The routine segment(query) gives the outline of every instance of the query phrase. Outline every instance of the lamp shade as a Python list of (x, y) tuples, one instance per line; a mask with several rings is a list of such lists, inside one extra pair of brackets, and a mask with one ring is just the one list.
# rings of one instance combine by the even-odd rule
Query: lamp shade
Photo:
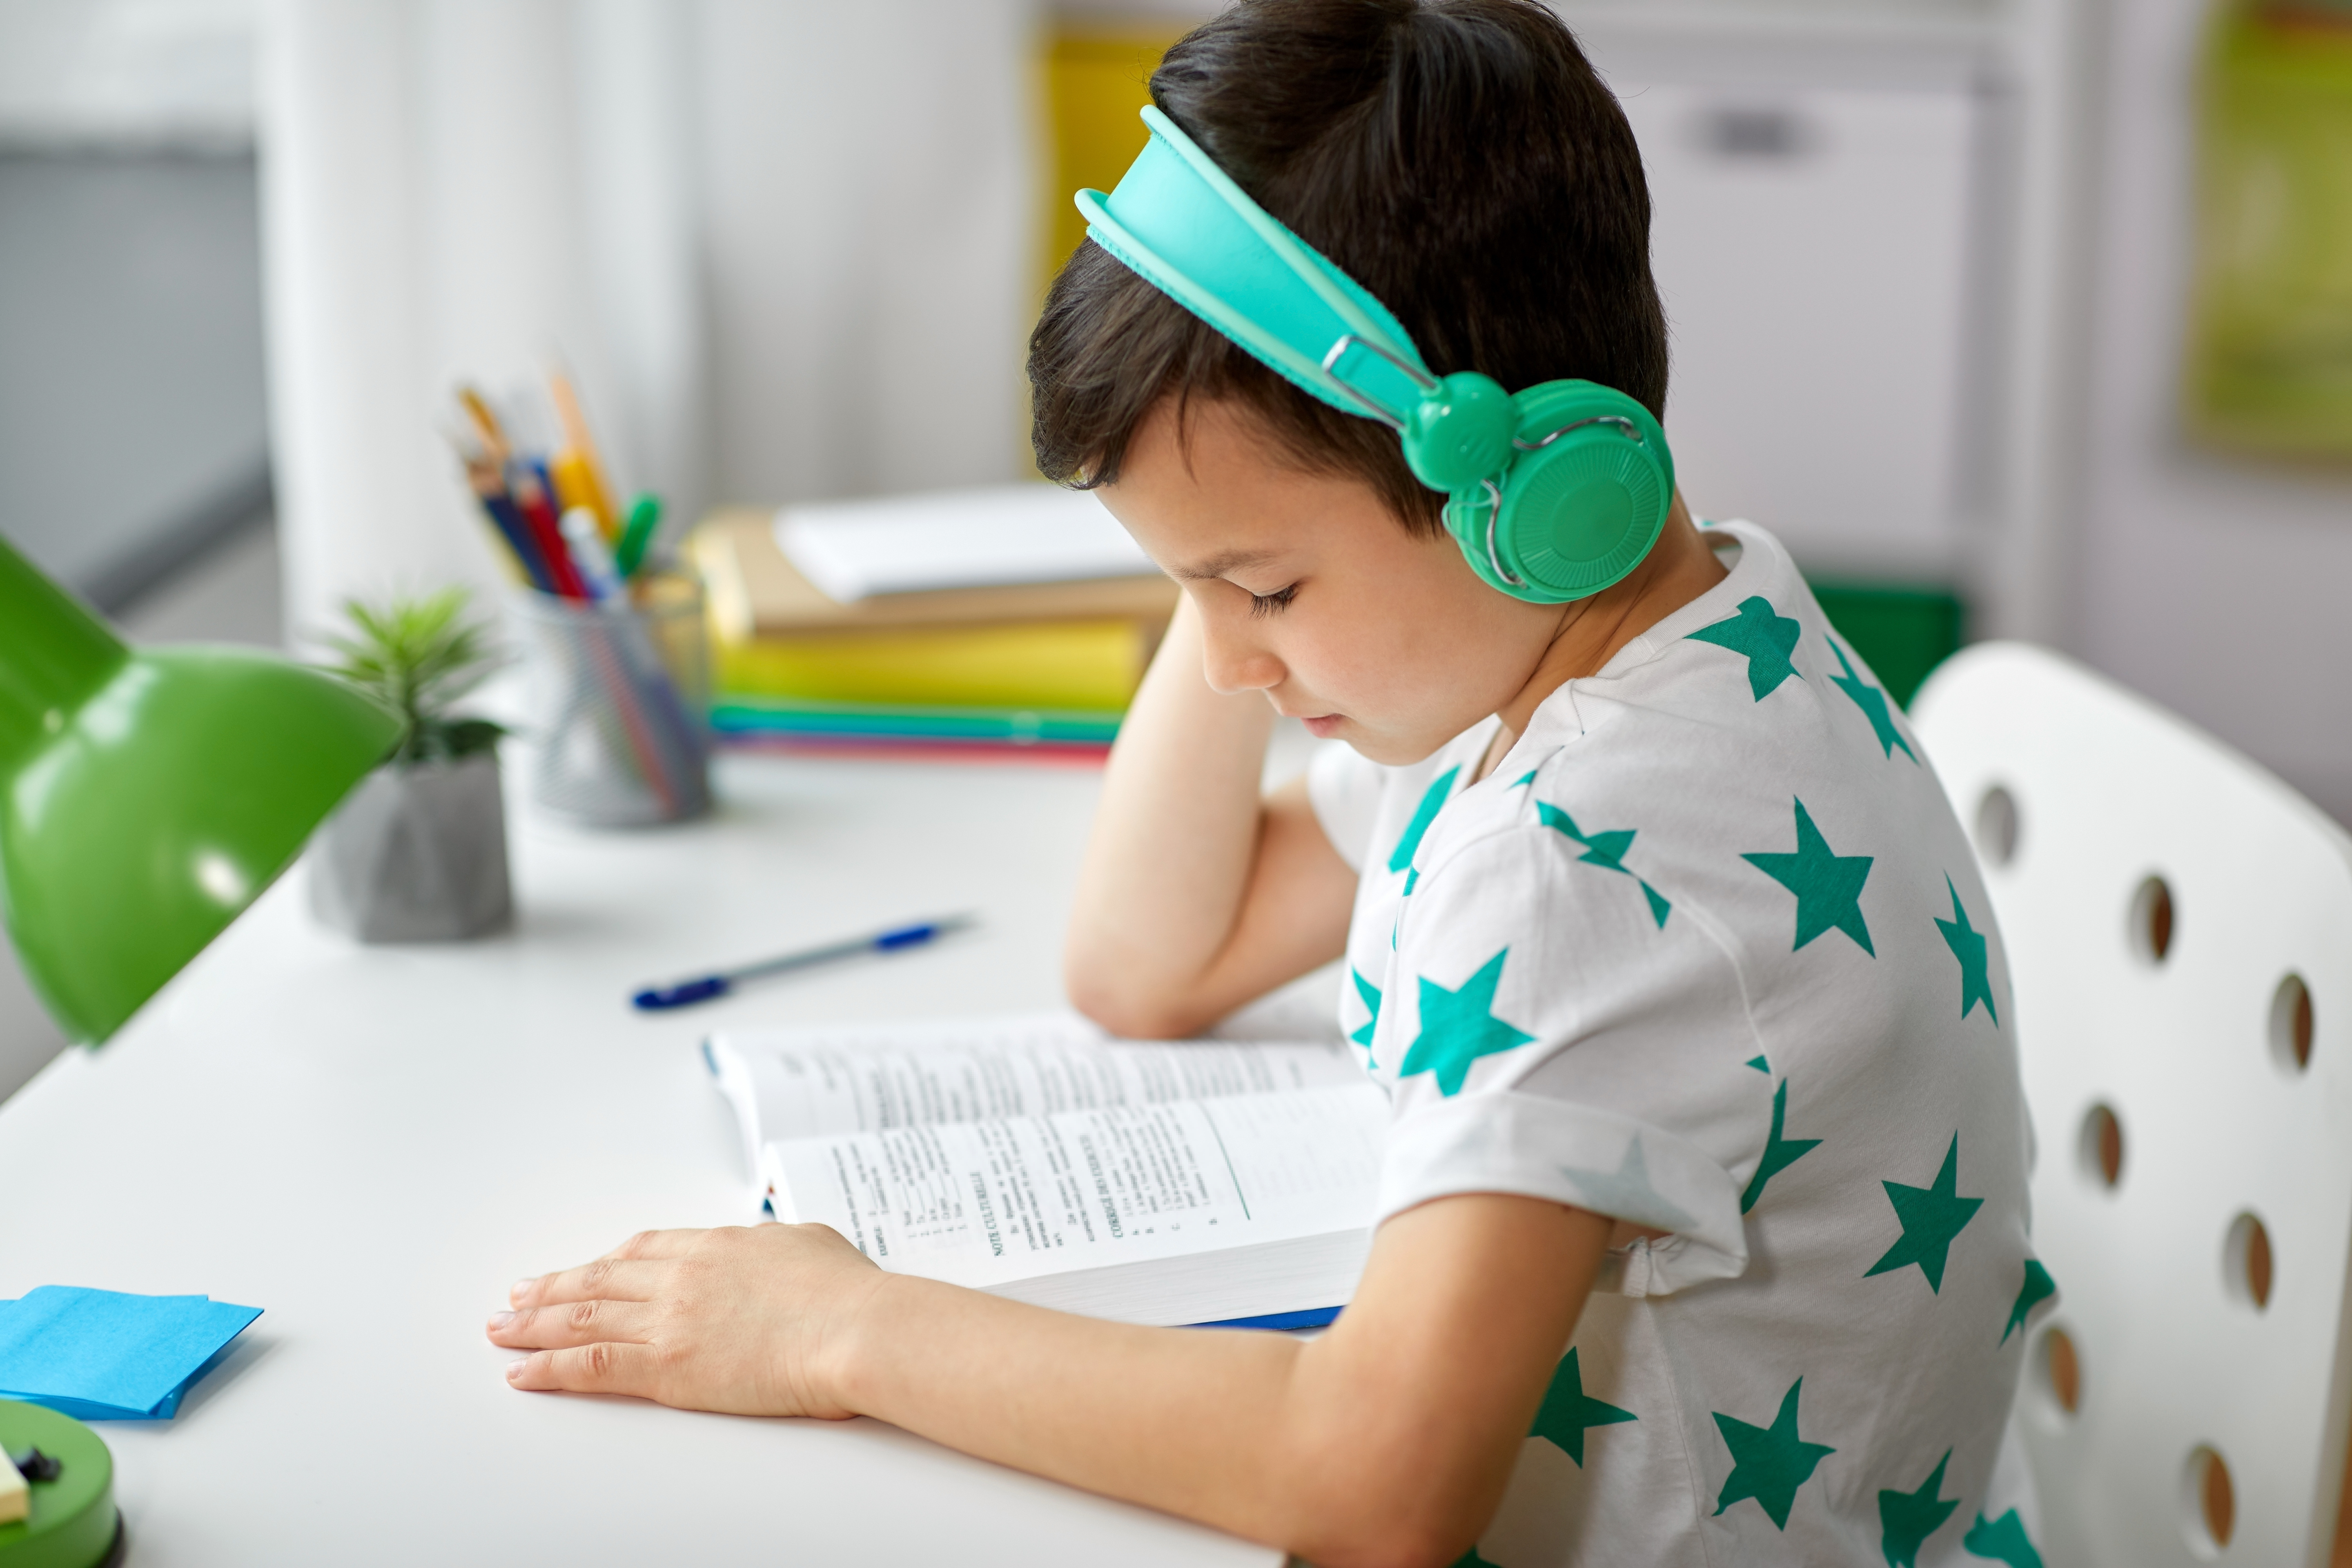
[(335, 677), (255, 650), (196, 646), (135, 650), (0, 540), (0, 909), (30, 984), (71, 1038), (102, 1043), (291, 863), (315, 825), (397, 744), (403, 722), (392, 710)]

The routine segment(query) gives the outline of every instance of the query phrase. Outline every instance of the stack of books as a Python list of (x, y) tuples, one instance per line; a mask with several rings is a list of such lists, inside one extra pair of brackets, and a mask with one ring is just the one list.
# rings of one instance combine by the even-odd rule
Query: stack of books
[(713, 644), (713, 729), (730, 746), (907, 756), (1002, 757), (1097, 763), (1107, 750), (1176, 603), (1177, 589), (1127, 542), (1091, 498), (1030, 485), (932, 497), (789, 510), (725, 509), (706, 519), (686, 546), (708, 589)]

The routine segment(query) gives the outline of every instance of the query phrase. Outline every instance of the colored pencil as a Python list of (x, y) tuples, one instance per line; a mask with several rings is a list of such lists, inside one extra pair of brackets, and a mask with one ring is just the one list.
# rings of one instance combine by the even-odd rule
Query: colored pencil
[[(565, 509), (584, 504), (594, 513), (608, 544), (617, 541), (620, 522), (605, 481), (599, 454), (569, 375), (560, 369), (550, 372), (548, 378), (551, 395), (569, 452), (557, 454), (554, 466), (579, 493), (562, 493)], [(576, 459), (576, 468), (563, 461), (567, 455)]]

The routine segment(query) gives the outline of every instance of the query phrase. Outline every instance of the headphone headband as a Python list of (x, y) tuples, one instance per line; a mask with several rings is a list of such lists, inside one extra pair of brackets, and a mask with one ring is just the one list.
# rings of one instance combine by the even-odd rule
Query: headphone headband
[(1151, 138), (1110, 195), (1082, 189), (1075, 198), (1096, 242), (1223, 334), (1311, 395), (1353, 416), (1371, 416), (1400, 429), (1427, 387), (1435, 384), (1410, 337), (1390, 311), (1359, 284), (1257, 205), (1178, 127), (1154, 106), (1141, 110)]

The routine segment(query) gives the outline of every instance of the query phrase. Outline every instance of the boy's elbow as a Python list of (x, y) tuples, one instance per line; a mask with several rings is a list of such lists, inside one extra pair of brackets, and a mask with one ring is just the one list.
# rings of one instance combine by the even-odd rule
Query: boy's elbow
[(1064, 986), (1071, 1007), (1115, 1037), (1129, 1039), (1174, 1039), (1186, 1037), (1214, 1021), (1186, 1004), (1184, 999), (1116, 964), (1098, 960), (1074, 945), (1065, 960)]
[(1410, 1438), (1401, 1433), (1392, 1458), (1385, 1460), (1373, 1450), (1390, 1445), (1365, 1445), (1302, 1462), (1284, 1489), (1297, 1507), (1285, 1544), (1293, 1554), (1321, 1568), (1449, 1568), (1472, 1545), (1497, 1500), (1467, 1479), (1419, 1461)]
[(1448, 1568), (1458, 1562), (1474, 1541), (1474, 1533), (1413, 1528), (1409, 1521), (1384, 1527), (1372, 1520), (1336, 1521), (1333, 1531), (1317, 1533), (1315, 1546), (1299, 1545), (1290, 1549), (1298, 1560), (1314, 1563), (1318, 1568)]
[(1141, 1040), (1182, 1039), (1200, 1030), (1208, 1022), (1170, 1001), (1130, 991), (1113, 984), (1083, 984), (1074, 977), (1066, 983), (1067, 997), (1074, 1009), (1117, 1038)]

